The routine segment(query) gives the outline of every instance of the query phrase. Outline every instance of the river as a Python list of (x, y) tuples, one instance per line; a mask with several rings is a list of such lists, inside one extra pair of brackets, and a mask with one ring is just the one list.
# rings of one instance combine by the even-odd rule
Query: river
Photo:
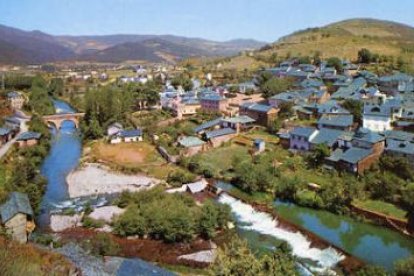
[[(326, 211), (312, 209), (298, 206), (292, 203), (286, 203), (279, 201), (275, 201), (274, 206), (277, 213), (282, 218), (299, 225), (345, 251), (369, 264), (380, 266), (388, 270), (392, 270), (395, 261), (409, 257), (414, 253), (414, 240), (389, 229), (358, 221), (349, 217), (337, 215)], [(252, 247), (261, 251), (270, 249), (281, 240), (287, 241), (291, 246), (294, 254), (301, 258), (315, 260), (322, 266), (329, 266), (330, 262), (340, 260), (334, 252), (330, 251), (312, 253), (313, 256), (308, 256), (304, 251), (311, 253), (311, 248), (306, 248), (307, 242), (303, 237), (287, 234), (281, 235), (282, 229), (276, 226), (276, 222), (272, 222), (270, 217), (248, 208), (249, 205), (226, 198), (220, 198), (221, 202), (229, 204), (238, 222), (238, 231), (240, 235), (248, 240)], [(231, 185), (219, 181), (217, 185), (224, 190), (232, 189)]]

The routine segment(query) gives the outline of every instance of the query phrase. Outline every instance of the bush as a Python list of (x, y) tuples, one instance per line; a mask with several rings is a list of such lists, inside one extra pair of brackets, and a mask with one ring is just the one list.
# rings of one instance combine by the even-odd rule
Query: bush
[(90, 254), (101, 256), (114, 256), (118, 254), (120, 250), (120, 246), (113, 239), (110, 234), (104, 233), (99, 233), (91, 240), (87, 240), (89, 241), (84, 243), (84, 247), (92, 253)]
[(105, 221), (101, 220), (97, 220), (92, 218), (88, 216), (84, 216), (82, 220), (82, 223), (83, 227), (88, 228), (101, 228), (105, 225)]

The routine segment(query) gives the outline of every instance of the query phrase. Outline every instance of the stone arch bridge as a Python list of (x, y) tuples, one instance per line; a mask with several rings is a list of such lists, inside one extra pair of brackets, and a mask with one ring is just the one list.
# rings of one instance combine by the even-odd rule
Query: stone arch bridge
[(84, 117), (85, 113), (63, 113), (59, 114), (49, 115), (43, 116), (43, 118), (44, 122), (49, 125), (54, 124), (57, 130), (59, 130), (60, 129), (63, 122), (66, 121), (72, 121), (75, 125), (76, 128), (79, 128), (79, 125), (80, 119)]

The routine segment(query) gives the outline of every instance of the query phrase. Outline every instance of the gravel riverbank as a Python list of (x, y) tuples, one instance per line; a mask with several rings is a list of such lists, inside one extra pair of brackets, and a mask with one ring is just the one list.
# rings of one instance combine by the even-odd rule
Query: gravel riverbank
[(69, 196), (73, 198), (85, 196), (89, 196), (103, 194), (119, 193), (123, 191), (128, 191), (135, 192), (143, 189), (150, 188), (160, 183), (160, 180), (142, 175), (128, 175), (116, 172), (114, 172), (102, 165), (93, 163), (89, 163), (79, 169), (74, 171), (68, 175), (67, 179)]

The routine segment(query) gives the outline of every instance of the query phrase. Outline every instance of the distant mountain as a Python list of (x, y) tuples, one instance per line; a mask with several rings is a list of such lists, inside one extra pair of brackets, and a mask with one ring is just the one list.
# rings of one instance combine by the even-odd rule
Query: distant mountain
[(188, 57), (210, 55), (211, 53), (202, 49), (185, 45), (181, 45), (159, 38), (152, 38), (138, 42), (128, 42), (110, 47), (96, 52), (82, 54), (77, 57), (78, 60), (83, 60), (101, 62), (119, 62), (131, 60), (140, 61), (165, 62), (169, 62), (173, 63), (181, 59)]
[(13, 28), (0, 25), (0, 63), (41, 63), (51, 61), (55, 61), (63, 59), (73, 58), (74, 55), (73, 51), (57, 42), (54, 37), (37, 31), (28, 32)]
[(180, 59), (196, 56), (225, 56), (234, 55), (242, 51), (256, 49), (266, 44), (265, 43), (253, 40), (243, 39), (234, 40), (223, 42), (219, 42), (196, 38), (191, 38), (169, 35), (124, 35), (84, 36), (54, 36), (43, 33), (39, 31), (25, 31), (1, 25), (0, 26), (0, 63), (24, 64), (35, 63), (41, 63), (66, 60), (78, 60), (112, 62), (120, 62), (128, 60), (139, 60), (153, 62), (174, 62)]
[(285, 56), (288, 52), (292, 55), (311, 55), (317, 51), (321, 53), (323, 57), (327, 57), (336, 56), (352, 60), (356, 59), (358, 51), (362, 48), (366, 48), (381, 55), (390, 55), (394, 56), (403, 55), (407, 55), (414, 56), (414, 28), (410, 26), (395, 22), (372, 19), (357, 18), (338, 22), (323, 27), (311, 28), (292, 33), (292, 34), (281, 38), (269, 47), (265, 47), (261, 54), (271, 54), (276, 53), (280, 56)]

